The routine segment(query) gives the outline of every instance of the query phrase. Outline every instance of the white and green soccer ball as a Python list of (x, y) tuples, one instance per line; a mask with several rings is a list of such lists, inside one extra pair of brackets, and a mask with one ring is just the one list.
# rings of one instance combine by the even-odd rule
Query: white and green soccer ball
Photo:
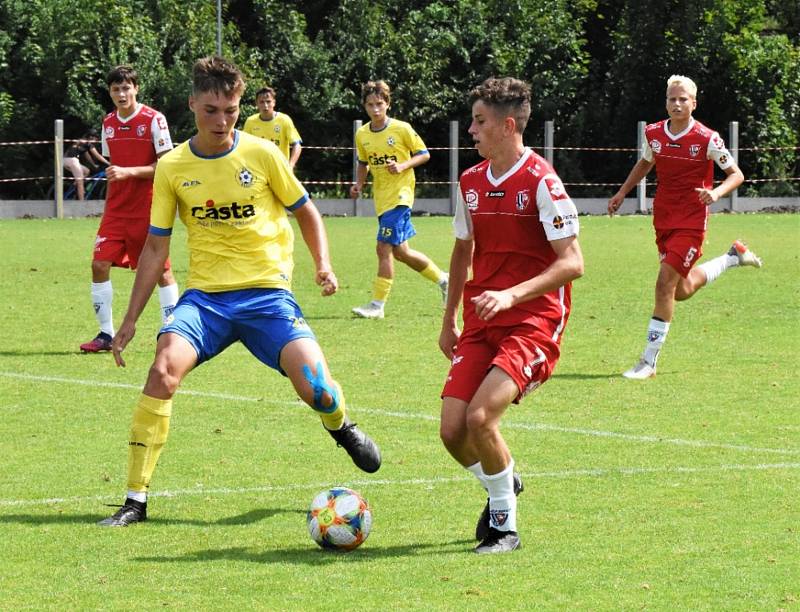
[(322, 548), (341, 551), (351, 551), (361, 545), (369, 535), (372, 521), (372, 515), (368, 503), (357, 492), (345, 487), (337, 487), (319, 493), (313, 500), (307, 515), (307, 525), (311, 538)]

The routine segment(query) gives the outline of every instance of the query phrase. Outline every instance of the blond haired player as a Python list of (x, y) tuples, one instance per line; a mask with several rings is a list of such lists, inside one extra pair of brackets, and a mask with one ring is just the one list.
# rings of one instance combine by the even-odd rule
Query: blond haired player
[[(689, 77), (674, 74), (667, 81), (666, 108), (669, 118), (646, 126), (643, 155), (616, 194), (609, 200), (608, 211), (611, 216), (619, 209), (627, 193), (655, 167), (658, 179), (658, 184), (653, 205), (653, 221), (660, 261), (660, 267), (655, 286), (655, 305), (648, 327), (645, 348), (638, 362), (622, 375), (629, 379), (646, 379), (655, 376), (658, 358), (668, 333), (673, 315), (675, 302), (689, 299), (701, 288), (710, 284), (728, 269), (740, 266), (761, 267), (762, 261), (739, 240), (735, 240), (726, 253), (695, 267), (701, 255), (707, 224), (709, 206), (741, 185), (744, 176), (718, 133), (695, 120), (692, 115), (697, 105), (697, 86)], [(713, 187), (714, 163), (725, 172), (726, 178), (719, 186)]]

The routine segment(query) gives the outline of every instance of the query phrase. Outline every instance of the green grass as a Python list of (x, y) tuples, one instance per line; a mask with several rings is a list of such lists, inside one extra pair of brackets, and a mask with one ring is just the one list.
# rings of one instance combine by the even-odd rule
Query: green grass
[[(581, 218), (586, 275), (575, 284), (573, 314), (563, 342), (563, 356), (551, 381), (506, 415), (503, 429), (527, 486), (518, 503), (522, 551), (488, 559), (471, 553), (474, 522), (486, 499), (476, 482), (451, 460), (438, 439), (439, 394), (448, 364), (436, 348), (441, 311), (436, 287), (403, 267), (399, 271), (384, 321), (353, 320), (349, 309), (368, 300), (375, 267), (373, 219), (327, 219), (341, 292), (324, 300), (312, 285), (309, 258), (298, 239), (295, 291), (348, 398), (351, 416), (383, 446), (384, 466), (376, 475), (361, 474), (322, 431), (316, 415), (298, 403), (288, 382), (236, 345), (190, 375), (176, 398), (170, 438), (154, 477), (149, 522), (128, 529), (106, 530), (93, 525), (123, 499), (129, 416), (152, 359), (157, 321), (156, 299), (142, 317), (123, 370), (107, 355), (80, 355), (76, 346), (96, 333), (89, 297), (91, 247), (97, 219), (0, 221), (3, 267), (0, 277), (0, 531), (0, 609), (177, 608), (181, 609), (552, 610), (799, 610), (800, 606), (800, 389), (798, 382), (800, 215), (717, 215), (710, 220), (706, 259), (724, 251), (736, 236), (746, 239), (766, 261), (764, 269), (732, 270), (689, 301), (679, 304), (656, 379), (638, 384), (618, 376), (639, 357), (651, 308), (657, 260), (650, 217)], [(318, 550), (305, 531), (305, 510), (316, 492), (337, 483), (355, 487), (369, 500), (375, 514), (372, 534), (360, 549), (346, 556)], [(415, 245), (445, 267), (452, 244), (449, 218), (418, 218)], [(134, 275), (115, 269), (116, 323), (122, 315)], [(173, 239), (173, 261), (179, 282), (187, 275), (183, 232)]]

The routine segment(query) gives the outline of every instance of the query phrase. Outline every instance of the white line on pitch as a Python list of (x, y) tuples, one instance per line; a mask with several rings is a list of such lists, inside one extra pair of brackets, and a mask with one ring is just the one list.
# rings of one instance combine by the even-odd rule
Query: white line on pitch
[[(597, 478), (602, 477), (659, 474), (685, 474), (719, 472), (783, 470), (800, 469), (800, 463), (748, 464), (732, 464), (704, 467), (640, 467), (594, 468), (557, 471), (527, 472), (521, 474), (523, 478), (530, 479), (544, 478), (551, 479), (577, 478), (586, 477)], [(163, 497), (169, 498), (216, 495), (238, 495), (306, 490), (318, 491), (330, 487), (331, 483), (271, 485), (250, 487), (230, 488), (226, 487), (208, 488), (201, 487), (153, 492), (148, 495), (152, 498)], [(472, 476), (421, 478), (397, 480), (383, 479), (372, 479), (356, 480), (340, 483), (336, 486), (362, 487), (385, 486), (399, 487), (414, 486), (430, 487), (474, 480)], [(109, 500), (109, 495), (60, 497), (24, 500), (0, 500), (0, 507), (12, 507), (46, 505), (60, 503), (100, 502)]]
[[(597, 437), (602, 437), (649, 443), (654, 443), (701, 448), (714, 448), (747, 452), (767, 453), (787, 455), (800, 455), (800, 450), (793, 449), (767, 448), (716, 442), (675, 438), (668, 438), (650, 435), (632, 434), (599, 430), (566, 427), (540, 423), (523, 423), (507, 422), (502, 426), (506, 428), (534, 431), (549, 431)], [(140, 390), (140, 385), (76, 379), (51, 376), (39, 376), (9, 372), (0, 372), (0, 376), (35, 381), (64, 383), (87, 386), (131, 389)], [(286, 406), (303, 406), (300, 400), (293, 401), (273, 400), (213, 392), (196, 391), (188, 389), (180, 389), (177, 394), (245, 402), (254, 402)], [(357, 412), (397, 418), (439, 422), (438, 416), (395, 411), (350, 405)]]

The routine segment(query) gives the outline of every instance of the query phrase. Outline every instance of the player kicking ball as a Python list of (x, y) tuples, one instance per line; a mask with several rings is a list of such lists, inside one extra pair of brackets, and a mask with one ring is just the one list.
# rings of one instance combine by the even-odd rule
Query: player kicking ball
[(120, 528), (147, 519), (147, 493), (155, 466), (168, 435), (173, 397), (184, 377), (194, 368), (217, 355), (234, 342), (241, 341), (258, 360), (288, 377), (301, 399), (319, 413), (325, 428), (362, 471), (376, 472), (382, 464), (379, 449), (369, 437), (347, 419), (343, 391), (331, 375), (323, 353), (291, 292), (293, 232), (286, 213), (291, 209), (315, 263), (317, 283), (325, 296), (335, 293), (339, 285), (330, 264), (326, 234), (320, 214), (274, 143), (234, 130), (245, 85), (239, 68), (217, 56), (196, 61), (193, 71), (193, 90), (189, 101), (198, 132), (159, 161), (156, 172), (149, 233), (139, 263), (127, 312), (111, 346), (117, 364), (124, 367), (123, 350), (135, 335), (135, 325), (159, 277), (169, 253), (170, 240), (176, 212), (187, 228), (190, 265), (187, 287), (170, 319), (159, 331), (155, 359), (133, 414), (129, 445), (127, 496), (120, 510), (98, 524)]
[[(438, 346), (452, 362), (443, 391), (440, 433), (444, 445), (455, 460), (474, 475), (490, 496), (476, 527), (477, 554), (510, 552), (522, 546), (517, 529), (517, 495), (523, 490), (522, 481), (514, 471), (515, 462), (499, 429), (500, 421), (507, 409), (548, 380), (559, 358), (561, 338), (570, 313), (572, 281), (583, 274), (583, 260), (578, 241), (579, 224), (576, 209), (551, 164), (523, 144), (523, 132), (531, 113), (529, 85), (515, 78), (488, 79), (470, 93), (472, 120), (469, 130), (478, 152), (486, 160), (461, 174), (454, 225), (456, 239), (451, 258), (448, 295)], [(458, 330), (457, 315), (463, 297), (463, 332)]]
[[(658, 185), (653, 204), (653, 222), (656, 233), (656, 242), (661, 263), (655, 289), (655, 306), (648, 327), (645, 349), (638, 362), (622, 375), (629, 379), (646, 379), (655, 377), (658, 357), (668, 333), (673, 316), (675, 302), (689, 299), (701, 288), (710, 284), (728, 269), (743, 266), (762, 267), (762, 261), (739, 240), (734, 241), (728, 252), (694, 268), (701, 255), (707, 225), (708, 207), (741, 185), (745, 178), (719, 134), (694, 119), (692, 114), (697, 105), (697, 86), (689, 77), (674, 75), (667, 80), (666, 107), (669, 119), (646, 126), (643, 157), (638, 161), (617, 193), (608, 202), (608, 213), (613, 216), (622, 204), (627, 193), (656, 166)], [(713, 187), (714, 162), (725, 172), (726, 178), (719, 186)]]

